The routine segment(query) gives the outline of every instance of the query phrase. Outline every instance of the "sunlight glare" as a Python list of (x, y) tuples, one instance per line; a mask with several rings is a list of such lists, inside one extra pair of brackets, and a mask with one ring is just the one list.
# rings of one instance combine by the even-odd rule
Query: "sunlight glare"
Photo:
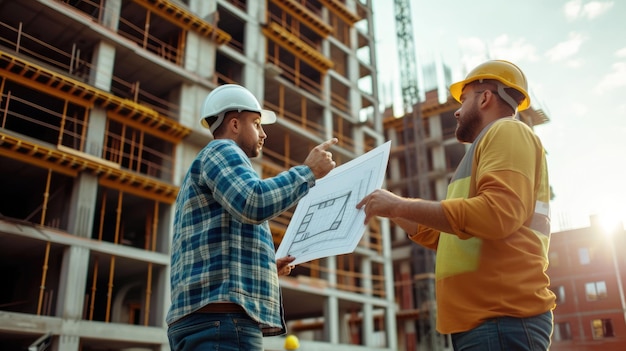
[(619, 212), (618, 210), (608, 211), (606, 210), (598, 214), (599, 223), (604, 230), (604, 234), (611, 235), (618, 229), (622, 229), (624, 222), (624, 214)]

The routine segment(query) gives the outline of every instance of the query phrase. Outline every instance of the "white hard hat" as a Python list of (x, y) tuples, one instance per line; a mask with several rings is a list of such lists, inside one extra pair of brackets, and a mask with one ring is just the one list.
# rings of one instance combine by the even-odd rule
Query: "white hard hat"
[(247, 89), (239, 85), (233, 84), (226, 84), (218, 87), (208, 94), (203, 103), (201, 110), (201, 122), (202, 126), (209, 129), (212, 133), (220, 126), (224, 119), (225, 113), (231, 111), (236, 111), (240, 112), (245, 111), (259, 112), (261, 115), (261, 124), (270, 124), (276, 122), (276, 114), (272, 111), (262, 109), (258, 101), (252, 93)]

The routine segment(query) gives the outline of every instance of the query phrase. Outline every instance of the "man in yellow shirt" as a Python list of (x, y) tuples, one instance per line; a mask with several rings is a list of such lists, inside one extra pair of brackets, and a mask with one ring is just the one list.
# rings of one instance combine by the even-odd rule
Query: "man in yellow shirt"
[(552, 333), (555, 296), (548, 288), (550, 280), (546, 274), (550, 233), (549, 202), (550, 193), (545, 152), (540, 140), (529, 127), (516, 118), (518, 112), (530, 107), (526, 77), (516, 65), (503, 60), (492, 60), (479, 65), (467, 75), (466, 79), (450, 86), (451, 95), (463, 105), (454, 113), (457, 120), (456, 137), (461, 142), (471, 144), (450, 182), (446, 199), (441, 201), (429, 201), (417, 198), (404, 198), (385, 190), (377, 190), (363, 198), (356, 207), (365, 209), (367, 223), (374, 216), (387, 217), (403, 228), (413, 241), (436, 251), (437, 330), (443, 334), (451, 334), (454, 349), (458, 351), (533, 350), (548, 350)]

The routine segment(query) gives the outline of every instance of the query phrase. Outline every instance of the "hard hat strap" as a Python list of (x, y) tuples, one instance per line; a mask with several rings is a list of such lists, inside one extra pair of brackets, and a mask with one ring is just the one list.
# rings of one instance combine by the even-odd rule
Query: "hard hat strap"
[(240, 113), (246, 110), (241, 108), (237, 108), (237, 109), (228, 110), (222, 112), (217, 115), (217, 119), (211, 125), (210, 130), (212, 134), (223, 122), (227, 113), (229, 112), (236, 111)]
[(517, 115), (518, 109), (519, 104), (505, 91), (505, 85), (501, 83), (498, 82), (498, 93), (501, 98), (508, 104), (512, 107), (514, 111), (514, 115)]
[(222, 112), (217, 115), (217, 119), (210, 125), (210, 129), (211, 133), (214, 133), (217, 128), (221, 125), (224, 120), (226, 112)]
[[(498, 94), (502, 100), (512, 107), (514, 111), (514, 115), (517, 119), (518, 117), (518, 111), (519, 103), (516, 102), (505, 90), (508, 86), (498, 81), (495, 81), (495, 82), (497, 86), (497, 90)], [(478, 79), (479, 83), (483, 83), (484, 79), (480, 78), (482, 79)]]

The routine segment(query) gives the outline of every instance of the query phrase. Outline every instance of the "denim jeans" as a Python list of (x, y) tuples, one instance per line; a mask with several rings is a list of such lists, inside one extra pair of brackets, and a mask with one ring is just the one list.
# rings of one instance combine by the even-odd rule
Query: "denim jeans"
[(172, 324), (168, 329), (168, 337), (170, 345), (172, 351), (191, 351), (202, 350), (237, 351), (241, 350), (252, 351), (263, 351), (263, 337), (261, 329), (258, 323), (253, 320), (245, 313), (194, 313)]
[(525, 318), (503, 317), (491, 319), (486, 321), (474, 329), (465, 332), (455, 333), (451, 335), (452, 343), (455, 351), (544, 351), (548, 350), (553, 327), (553, 316), (551, 311), (536, 316)]

